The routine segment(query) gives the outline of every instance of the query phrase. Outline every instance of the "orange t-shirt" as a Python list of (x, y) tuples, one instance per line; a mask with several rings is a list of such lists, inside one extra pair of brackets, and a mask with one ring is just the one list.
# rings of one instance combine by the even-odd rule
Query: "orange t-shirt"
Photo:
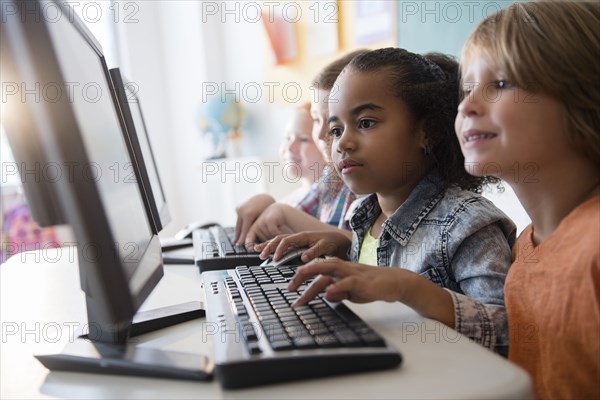
[(540, 399), (600, 399), (600, 196), (596, 196), (582, 204), (565, 217), (556, 230), (536, 247), (532, 240), (533, 227), (527, 227), (518, 239), (513, 249), (514, 262), (507, 275), (505, 286), (505, 300), (509, 326), (509, 359), (526, 369), (533, 378), (536, 396)]

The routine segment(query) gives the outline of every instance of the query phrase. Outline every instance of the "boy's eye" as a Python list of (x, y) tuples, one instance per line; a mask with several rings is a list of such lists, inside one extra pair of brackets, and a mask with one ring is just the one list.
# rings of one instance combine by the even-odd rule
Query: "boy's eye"
[(500, 89), (505, 89), (513, 87), (513, 84), (506, 80), (502, 79), (495, 81), (496, 85), (496, 87)]
[(363, 129), (367, 129), (371, 127), (375, 124), (375, 121), (368, 119), (361, 119), (358, 124), (359, 128)]
[(478, 82), (475, 82), (471, 80), (467, 81), (462, 82), (462, 92), (463, 96), (466, 96), (472, 93), (479, 84)]

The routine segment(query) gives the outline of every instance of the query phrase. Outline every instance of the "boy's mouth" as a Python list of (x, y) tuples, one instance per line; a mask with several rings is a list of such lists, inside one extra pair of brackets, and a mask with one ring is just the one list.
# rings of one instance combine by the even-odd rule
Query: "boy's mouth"
[(475, 144), (490, 140), (498, 136), (497, 134), (492, 132), (473, 129), (463, 131), (463, 143), (466, 145), (475, 145)]

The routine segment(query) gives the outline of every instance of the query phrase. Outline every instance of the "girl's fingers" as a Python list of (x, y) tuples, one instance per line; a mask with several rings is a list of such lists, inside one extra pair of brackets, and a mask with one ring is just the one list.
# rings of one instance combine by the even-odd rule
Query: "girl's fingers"
[(280, 259), (286, 252), (290, 246), (286, 237), (277, 242), (278, 243), (275, 249), (274, 250), (273, 257), (274, 261), (276, 261)]
[(319, 251), (319, 247), (318, 242), (317, 244), (309, 248), (305, 251), (303, 253), (301, 257), (301, 260), (305, 263), (307, 263), (312, 260), (320, 256)]
[(255, 245), (254, 248), (255, 251), (257, 251), (261, 252), (268, 246), (269, 242), (268, 240), (267, 242), (263, 242)]
[[(342, 293), (346, 295), (351, 292), (358, 289), (358, 285), (360, 284), (359, 280), (354, 276), (348, 276), (344, 278), (339, 280), (338, 280), (328, 289), (328, 293), (335, 295)], [(347, 298), (349, 297), (344, 297)]]
[(265, 259), (276, 249), (280, 239), (279, 235), (271, 240), (264, 242), (260, 244), (255, 247), (255, 250), (261, 252), (260, 257), (261, 259)]
[(340, 302), (349, 298), (349, 293), (347, 292), (334, 292), (332, 293), (329, 289), (328, 291), (327, 289), (325, 298), (329, 301), (332, 302)]
[(332, 281), (331, 277), (325, 276), (319, 276), (316, 280), (312, 282), (296, 301), (292, 305), (292, 307), (295, 307), (304, 305), (314, 298), (322, 291), (329, 286)]
[(277, 247), (274, 251), (273, 257), (274, 261), (278, 261), (282, 257), (288, 252), (290, 248), (300, 248), (305, 247), (310, 244), (310, 243), (306, 236), (302, 233), (296, 234), (282, 236), (279, 241)]
[(338, 278), (343, 278), (352, 272), (351, 269), (346, 266), (338, 259), (333, 258), (320, 261), (313, 261), (303, 266), (298, 268), (288, 287), (288, 290), (295, 290), (305, 281), (312, 277), (319, 275), (323, 275)]

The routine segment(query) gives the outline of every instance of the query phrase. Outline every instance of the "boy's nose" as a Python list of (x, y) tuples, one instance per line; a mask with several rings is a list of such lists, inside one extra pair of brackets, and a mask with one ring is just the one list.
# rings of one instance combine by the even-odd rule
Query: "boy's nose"
[(458, 109), (458, 113), (463, 116), (476, 115), (481, 114), (482, 112), (481, 95), (478, 91), (474, 90), (464, 97), (464, 98), (459, 104)]

